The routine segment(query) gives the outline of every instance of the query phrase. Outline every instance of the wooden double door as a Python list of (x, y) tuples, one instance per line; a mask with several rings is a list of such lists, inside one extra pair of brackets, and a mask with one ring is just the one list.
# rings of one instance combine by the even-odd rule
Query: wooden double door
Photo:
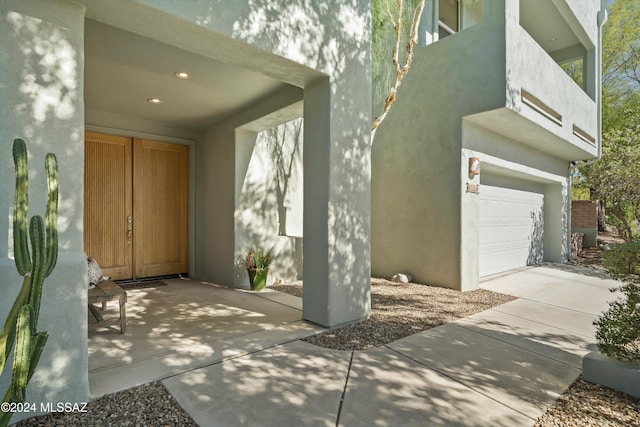
[(105, 275), (110, 275), (114, 279), (140, 278), (185, 273), (188, 269), (188, 146), (95, 133), (85, 132), (85, 151), (84, 242), (85, 252), (97, 260)]

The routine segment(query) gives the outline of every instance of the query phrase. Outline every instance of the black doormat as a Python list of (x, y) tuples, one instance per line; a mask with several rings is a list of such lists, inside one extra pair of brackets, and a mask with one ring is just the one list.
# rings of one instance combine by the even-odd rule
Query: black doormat
[(124, 281), (121, 283), (116, 282), (121, 288), (126, 289), (141, 289), (157, 287), (166, 286), (168, 284), (161, 280), (151, 280), (149, 281)]

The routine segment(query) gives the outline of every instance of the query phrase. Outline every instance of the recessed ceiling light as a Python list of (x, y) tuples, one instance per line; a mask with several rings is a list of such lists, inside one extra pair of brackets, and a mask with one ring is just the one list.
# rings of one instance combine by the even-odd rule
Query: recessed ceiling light
[(190, 74), (187, 72), (177, 72), (175, 73), (176, 77), (177, 77), (181, 79), (185, 79), (185, 80), (190, 78)]
[(549, 39), (551, 40), (549, 41), (553, 42), (557, 41), (557, 38), (555, 37), (553, 37)]
[(156, 104), (162, 103), (162, 101), (160, 99), (156, 98), (148, 98), (147, 101), (151, 103)]

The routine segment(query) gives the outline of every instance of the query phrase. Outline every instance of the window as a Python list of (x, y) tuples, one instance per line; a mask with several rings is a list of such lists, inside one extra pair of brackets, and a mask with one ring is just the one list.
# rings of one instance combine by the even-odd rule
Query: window
[(457, 0), (439, 0), (438, 10), (439, 38), (441, 39), (450, 35), (458, 31), (459, 15), (459, 4)]
[(438, 0), (438, 31), (440, 39), (470, 27), (480, 22), (483, 17), (483, 0)]

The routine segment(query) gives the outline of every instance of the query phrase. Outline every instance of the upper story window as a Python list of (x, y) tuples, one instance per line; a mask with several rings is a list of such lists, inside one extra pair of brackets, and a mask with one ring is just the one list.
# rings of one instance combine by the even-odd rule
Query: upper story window
[(480, 22), (483, 16), (483, 0), (438, 0), (438, 34), (439, 40), (459, 31), (463, 30)]

